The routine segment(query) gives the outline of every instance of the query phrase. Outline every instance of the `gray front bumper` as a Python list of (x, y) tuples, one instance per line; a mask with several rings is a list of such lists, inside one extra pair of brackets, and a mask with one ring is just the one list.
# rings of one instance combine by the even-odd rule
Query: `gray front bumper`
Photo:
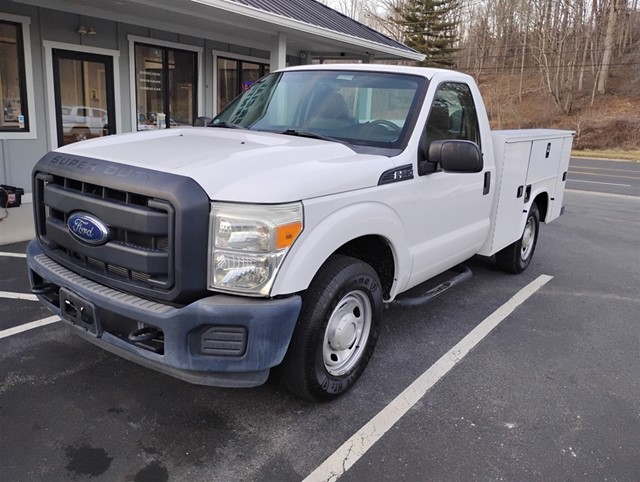
[[(95, 336), (81, 329), (74, 330), (80, 335), (105, 349), (134, 362), (195, 384), (240, 387), (256, 386), (266, 382), (270, 368), (282, 362), (292, 336), (301, 306), (301, 297), (296, 295), (280, 299), (257, 299), (224, 295), (212, 295), (180, 308), (144, 299), (94, 282), (71, 271), (46, 256), (35, 239), (27, 246), (27, 258), (31, 285), (47, 283), (53, 286), (52, 293), (37, 296), (52, 312), (60, 316), (61, 312), (57, 298), (58, 288), (65, 288), (93, 305), (98, 320), (138, 322), (161, 330), (164, 335), (164, 353), (158, 354), (136, 345), (120, 333), (110, 332), (109, 323), (101, 323), (101, 330)], [(239, 328), (246, 333), (246, 350), (238, 356), (214, 356), (202, 353), (200, 337), (203, 331), (217, 326)]]

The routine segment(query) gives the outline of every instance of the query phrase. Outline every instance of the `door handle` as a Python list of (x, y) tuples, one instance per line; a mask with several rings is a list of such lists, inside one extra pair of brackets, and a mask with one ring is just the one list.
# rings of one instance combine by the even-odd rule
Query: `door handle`
[(488, 171), (484, 173), (484, 180), (483, 195), (487, 195), (490, 191), (491, 175), (491, 173), (492, 172)]

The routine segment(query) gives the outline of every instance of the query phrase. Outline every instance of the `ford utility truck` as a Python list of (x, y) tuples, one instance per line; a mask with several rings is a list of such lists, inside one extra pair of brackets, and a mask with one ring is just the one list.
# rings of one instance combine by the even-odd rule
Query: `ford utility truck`
[(458, 279), (467, 275), (458, 265), (474, 255), (494, 256), (498, 265), (509, 273), (525, 271), (533, 256), (540, 226), (560, 216), (573, 133), (560, 130), (491, 131), (480, 93), (472, 77), (448, 70), (376, 65), (313, 65), (283, 69), (263, 77), (204, 127), (173, 128), (93, 139), (47, 153), (33, 169), (33, 184), (36, 237), (27, 247), (30, 282), (40, 300), (85, 338), (122, 357), (192, 383), (219, 386), (249, 387), (264, 383), (273, 367), (287, 388), (310, 400), (327, 400), (346, 392), (360, 377), (374, 351), (384, 307), (394, 304), (412, 305), (430, 297), (405, 298), (407, 291), (453, 268)]

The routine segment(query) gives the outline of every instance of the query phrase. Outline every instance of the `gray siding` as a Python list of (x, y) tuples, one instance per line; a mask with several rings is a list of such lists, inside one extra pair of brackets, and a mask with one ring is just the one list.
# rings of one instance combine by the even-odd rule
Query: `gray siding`
[(0, 183), (23, 187), (26, 192), (31, 192), (31, 172), (35, 164), (48, 149), (48, 131), (46, 122), (44, 105), (45, 101), (45, 89), (43, 75), (44, 62), (43, 57), (39, 12), (37, 8), (8, 2), (2, 4), (1, 11), (7, 13), (31, 18), (30, 31), (33, 76), (34, 80), (34, 98), (29, 100), (35, 107), (35, 119), (30, 119), (31, 127), (35, 126), (37, 134), (37, 139), (0, 139)]

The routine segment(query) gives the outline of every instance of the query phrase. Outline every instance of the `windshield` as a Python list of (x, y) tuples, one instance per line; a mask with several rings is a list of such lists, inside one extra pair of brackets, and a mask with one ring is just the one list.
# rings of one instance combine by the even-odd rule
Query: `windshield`
[(378, 72), (324, 70), (320, 71), (289, 71), (267, 75), (231, 103), (210, 123), (209, 127), (231, 127), (321, 138), (343, 142), (351, 145), (378, 148), (403, 149), (416, 117), (416, 108), (426, 87), (426, 79), (417, 76)]

